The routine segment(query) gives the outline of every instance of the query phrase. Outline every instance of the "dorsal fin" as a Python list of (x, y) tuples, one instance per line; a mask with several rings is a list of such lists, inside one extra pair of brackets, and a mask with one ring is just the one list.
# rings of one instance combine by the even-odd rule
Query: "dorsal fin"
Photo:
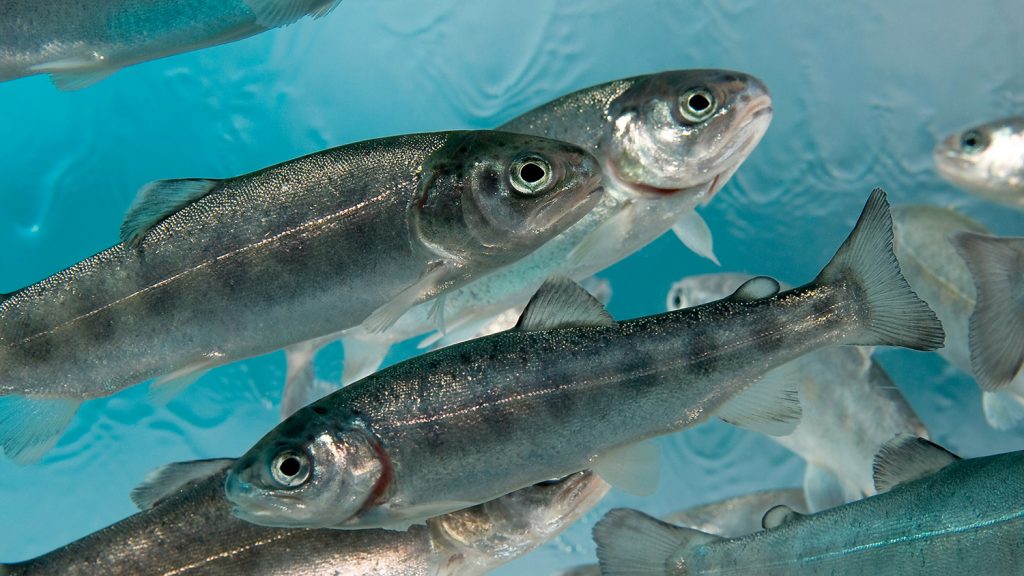
[(177, 179), (175, 180), (160, 180), (148, 183), (140, 189), (132, 205), (127, 211), (121, 226), (120, 235), (121, 241), (128, 247), (135, 248), (141, 243), (148, 231), (172, 214), (210, 193), (221, 180), (211, 179)]
[(235, 459), (227, 458), (178, 462), (173, 463), (158, 467), (149, 473), (143, 481), (131, 491), (130, 498), (140, 510), (150, 509), (166, 498), (192, 482), (211, 476), (223, 470), (234, 463)]
[(539, 331), (557, 328), (593, 326), (614, 326), (615, 322), (600, 302), (575, 282), (565, 277), (551, 277), (542, 284), (524, 310), (515, 328), (524, 331)]
[(926, 439), (905, 434), (901, 434), (884, 444), (875, 457), (873, 467), (875, 488), (880, 493), (887, 491), (897, 485), (915, 480), (934, 473), (960, 458), (938, 445)]
[(780, 291), (780, 285), (778, 281), (773, 278), (765, 276), (756, 276), (743, 283), (729, 298), (733, 300), (745, 302), (767, 298), (776, 294)]
[(762, 526), (765, 530), (769, 530), (777, 528), (801, 516), (801, 515), (786, 505), (777, 505), (767, 511), (764, 515), (761, 522)]
[(260, 24), (269, 29), (292, 24), (308, 14), (314, 18), (318, 18), (328, 15), (342, 0), (244, 0)]

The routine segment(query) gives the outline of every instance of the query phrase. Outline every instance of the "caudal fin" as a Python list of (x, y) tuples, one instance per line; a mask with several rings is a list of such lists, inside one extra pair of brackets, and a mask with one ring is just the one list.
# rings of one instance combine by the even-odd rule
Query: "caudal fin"
[(595, 526), (593, 530), (601, 572), (604, 576), (686, 574), (686, 567), (679, 554), (683, 548), (721, 540), (720, 537), (689, 528), (674, 526), (635, 510), (619, 508), (611, 510)]
[(978, 383), (985, 391), (993, 392), (1006, 389), (1024, 366), (1024, 237), (995, 237), (959, 230), (951, 235), (950, 241), (964, 260), (973, 278), (977, 295), (975, 307), (969, 321), (969, 344), (972, 368)]
[(943, 346), (945, 335), (941, 324), (934, 313), (924, 301), (919, 298), (906, 281), (893, 251), (893, 227), (885, 192), (876, 188), (871, 194), (854, 229), (832, 259), (815, 280), (819, 284), (848, 284), (865, 306), (861, 329), (844, 340), (845, 344), (898, 346), (919, 350), (933, 350)]

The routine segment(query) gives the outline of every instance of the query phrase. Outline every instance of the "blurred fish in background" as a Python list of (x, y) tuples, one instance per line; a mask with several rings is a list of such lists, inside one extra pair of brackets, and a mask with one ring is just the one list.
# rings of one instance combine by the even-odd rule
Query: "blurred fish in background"
[[(791, 434), (771, 437), (775, 441), (798, 454), (807, 461), (804, 483), (804, 491), (808, 509), (812, 512), (829, 508), (876, 494), (870, 467), (881, 446), (899, 434), (926, 436), (927, 432), (914, 411), (885, 371), (872, 357), (870, 348), (833, 346), (809, 353), (769, 372), (762, 379), (789, 380), (799, 391), (802, 412), (800, 422)], [(688, 277), (672, 285), (667, 297), (667, 309), (672, 310), (696, 306), (725, 297), (753, 277), (743, 274), (723, 273)]]
[(328, 15), (342, 0), (68, 0), (57, 2), (30, 0), (6, 0), (0, 4), (0, 82), (36, 74), (49, 74), (55, 85), (63, 90), (75, 90), (89, 86), (127, 66), (171, 55), (234, 41), (294, 22), (307, 15), (318, 18)]
[(948, 181), (980, 197), (1024, 210), (1024, 115), (996, 120), (953, 133), (936, 145), (934, 158), (939, 174)]

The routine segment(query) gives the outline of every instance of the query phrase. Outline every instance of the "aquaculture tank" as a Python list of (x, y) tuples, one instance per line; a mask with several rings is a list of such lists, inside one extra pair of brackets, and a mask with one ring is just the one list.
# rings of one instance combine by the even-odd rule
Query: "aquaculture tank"
[[(119, 242), (121, 221), (141, 186), (158, 179), (231, 177), (335, 146), (390, 135), (457, 129), (490, 129), (555, 98), (601, 82), (675, 69), (720, 68), (745, 72), (761, 79), (771, 92), (773, 119), (761, 142), (721, 190), (697, 210), (711, 231), (718, 263), (698, 255), (668, 231), (630, 257), (595, 274), (612, 288), (607, 309), (616, 320), (663, 313), (671, 285), (685, 276), (722, 272), (767, 275), (796, 286), (812, 280), (848, 234), (873, 188), (884, 188), (892, 205), (924, 204), (957, 210), (1002, 236), (1024, 235), (1022, 211), (971, 194), (939, 177), (932, 150), (948, 133), (1024, 111), (1023, 4), (1017, 1), (796, 3), (601, 0), (496, 2), (345, 0), (322, 18), (307, 17), (247, 38), (130, 65), (109, 75), (59, 89), (45, 73), (0, 82), (0, 159), (0, 294), (18, 291)], [(165, 404), (152, 402), (144, 384), (84, 402), (57, 443), (36, 462), (20, 466), (0, 456), (0, 562), (24, 561), (69, 543), (137, 512), (128, 494), (156, 467), (176, 461), (239, 456), (279, 422), (286, 359), (279, 351), (215, 368)], [(657, 516), (752, 491), (803, 485), (805, 461), (767, 437), (712, 419), (694, 428), (656, 439), (661, 453), (660, 479), (653, 495), (641, 498), (615, 488), (580, 520), (538, 549), (496, 570), (497, 574), (545, 574), (596, 561), (591, 528), (612, 507), (633, 507)], [(939, 445), (967, 458), (1024, 449), (1024, 428), (996, 429), (987, 423), (975, 378), (934, 353), (879, 347), (874, 353)], [(339, 384), (345, 350), (332, 342), (314, 360), (317, 380)], [(394, 347), (384, 361), (389, 365), (422, 352), (415, 339)]]

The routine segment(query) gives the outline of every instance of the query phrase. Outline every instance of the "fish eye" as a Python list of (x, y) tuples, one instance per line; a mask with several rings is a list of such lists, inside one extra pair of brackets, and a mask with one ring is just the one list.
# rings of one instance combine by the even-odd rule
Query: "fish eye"
[(702, 122), (714, 114), (717, 107), (716, 100), (713, 94), (705, 88), (701, 87), (697, 87), (689, 90), (679, 97), (679, 109), (680, 113), (685, 120), (692, 123)]
[(968, 153), (976, 153), (985, 149), (988, 144), (988, 140), (984, 134), (977, 130), (970, 130), (961, 135), (960, 144), (962, 150)]
[(675, 292), (672, 297), (672, 304), (673, 308), (678, 309), (682, 308), (682, 298), (679, 292)]
[(527, 155), (516, 160), (510, 165), (509, 174), (509, 179), (514, 189), (523, 195), (537, 195), (548, 191), (554, 184), (551, 165), (544, 159), (536, 155)]
[(299, 486), (306, 482), (310, 475), (309, 457), (303, 453), (288, 450), (278, 454), (274, 459), (271, 465), (270, 471), (273, 481), (283, 488), (290, 488)]

